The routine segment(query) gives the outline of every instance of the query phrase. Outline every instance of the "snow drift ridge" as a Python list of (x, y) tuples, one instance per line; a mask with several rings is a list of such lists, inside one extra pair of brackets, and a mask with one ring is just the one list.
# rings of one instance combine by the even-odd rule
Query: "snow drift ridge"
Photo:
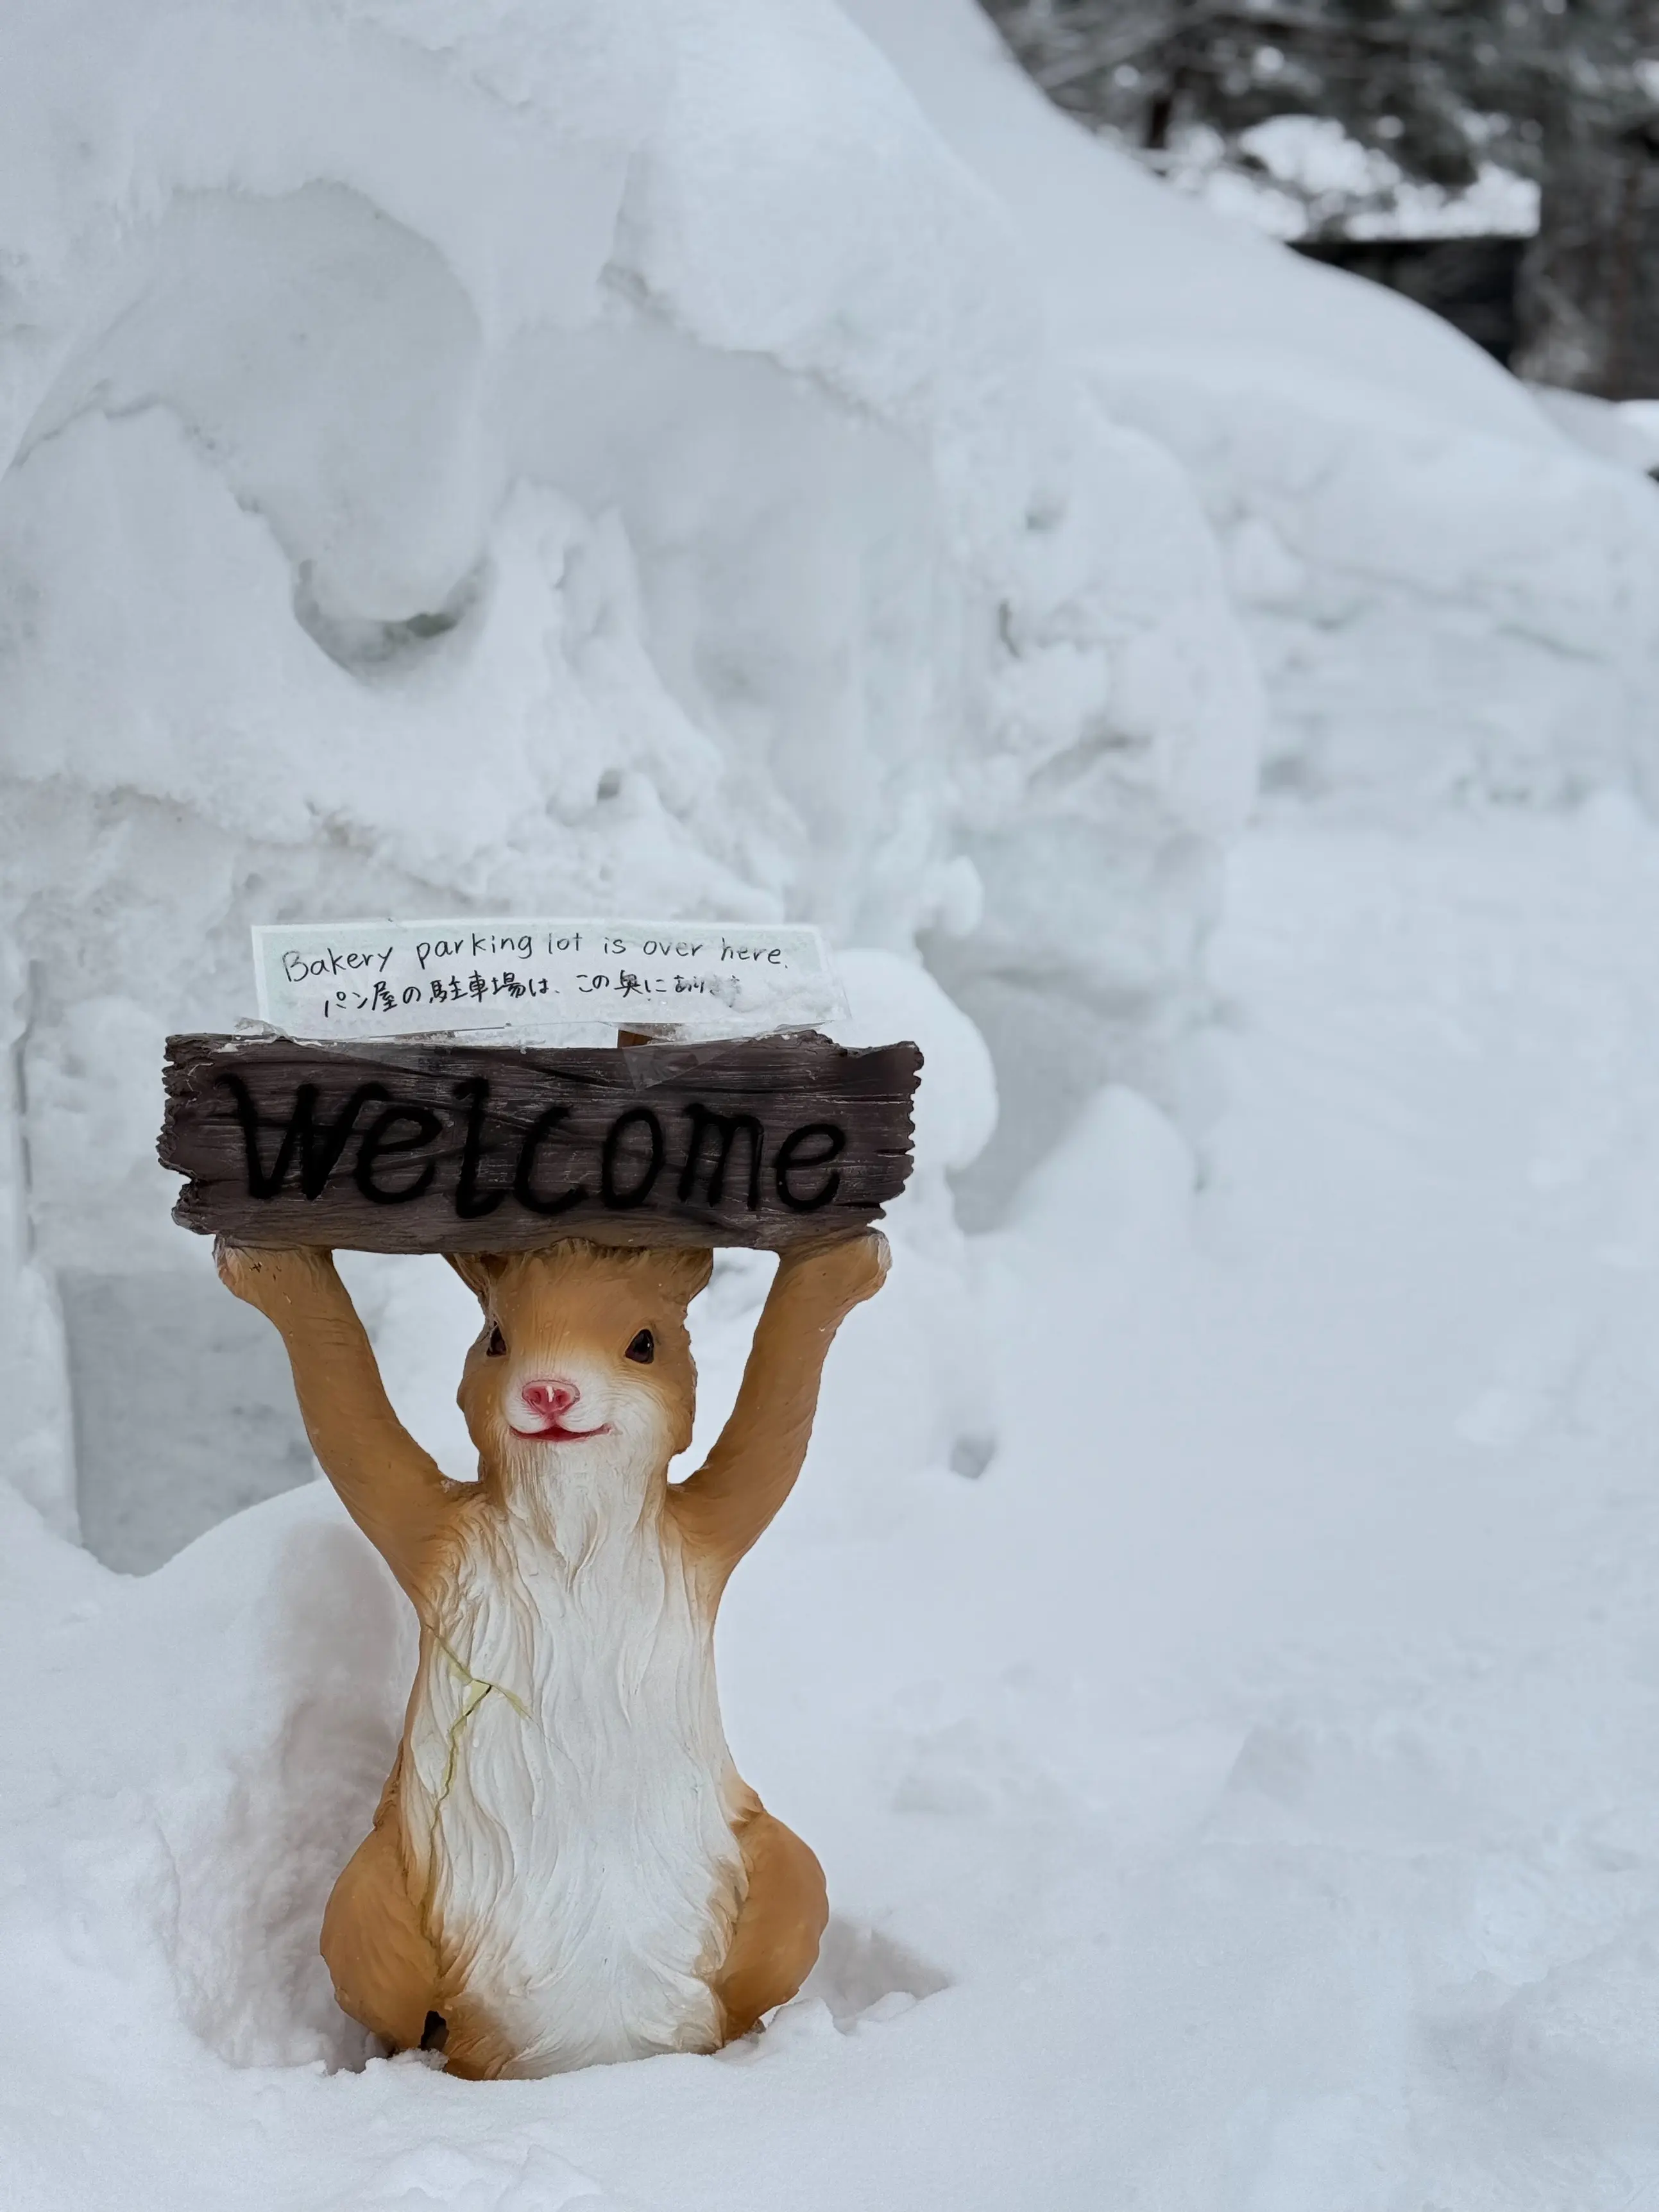
[[(1041, 1148), (1113, 1051), (1149, 1059), (1188, 1017), (1217, 848), (1247, 804), (1256, 731), (1254, 683), (1205, 527), (1178, 468), (1102, 418), (1052, 343), (1007, 218), (934, 136), (894, 75), (828, 0), (417, 0), (21, 1), (0, 27), (0, 805), (5, 824), (6, 1036), (24, 1073), (0, 1167), (0, 1338), (27, 1347), (6, 1375), (34, 1495), (68, 1499), (67, 1388), (56, 1305), (101, 1284), (190, 1268), (149, 1154), (162, 1030), (228, 1024), (247, 1009), (245, 923), (297, 914), (576, 908), (812, 916), (846, 943), (930, 951), (984, 1024), (1007, 1075), (1003, 1177)], [(121, 1327), (141, 1336), (156, 1299), (134, 1290)]]

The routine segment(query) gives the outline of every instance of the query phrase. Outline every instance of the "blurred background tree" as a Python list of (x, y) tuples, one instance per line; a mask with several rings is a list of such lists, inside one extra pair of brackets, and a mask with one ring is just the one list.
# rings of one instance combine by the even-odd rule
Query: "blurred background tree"
[(1327, 235), (1388, 197), (1388, 177), (1459, 193), (1494, 167), (1538, 185), (1539, 227), (1522, 257), (1513, 368), (1535, 380), (1614, 398), (1659, 397), (1659, 0), (985, 0), (1016, 55), (1056, 103), (1167, 167), (1193, 133), (1212, 133), (1227, 163), (1247, 174), (1265, 167), (1250, 134), (1281, 117), (1310, 118), (1338, 125), (1357, 146), (1384, 159), (1369, 185), (1347, 196), (1321, 191), (1308, 229)]

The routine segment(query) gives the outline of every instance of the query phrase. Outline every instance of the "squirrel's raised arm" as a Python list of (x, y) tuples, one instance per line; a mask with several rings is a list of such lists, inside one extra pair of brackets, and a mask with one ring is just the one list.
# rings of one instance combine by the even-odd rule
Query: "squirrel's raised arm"
[(833, 1243), (799, 1248), (783, 1255), (756, 1330), (735, 1409), (702, 1469), (670, 1492), (671, 1502), (688, 1535), (711, 1558), (723, 1578), (769, 1524), (793, 1488), (805, 1456), (817, 1406), (823, 1364), (839, 1325), (854, 1306), (875, 1294), (885, 1279), (890, 1260), (885, 1237), (872, 1230)]
[(412, 1600), (424, 1559), (448, 1509), (448, 1486), (436, 1463), (400, 1425), (387, 1398), (371, 1345), (329, 1253), (308, 1249), (254, 1249), (220, 1241), (214, 1247), (218, 1271), (228, 1289), (269, 1318), (284, 1337), (303, 1421), (314, 1454), (353, 1518), (375, 1545)]

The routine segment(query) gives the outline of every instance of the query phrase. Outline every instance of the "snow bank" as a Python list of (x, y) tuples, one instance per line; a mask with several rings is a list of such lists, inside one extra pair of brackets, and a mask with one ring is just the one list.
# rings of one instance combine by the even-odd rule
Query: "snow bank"
[(1659, 468), (1659, 404), (1650, 401), (1608, 402), (1586, 393), (1546, 386), (1529, 386), (1537, 405), (1565, 436), (1602, 458), (1649, 477)]
[(1443, 323), (1383, 289), (1308, 261), (1172, 192), (1052, 109), (1013, 64), (972, 0), (849, 0), (852, 10), (900, 67), (936, 125), (1011, 210), (1056, 324), (1113, 416), (1143, 426), (1185, 462), (1203, 494), (1272, 696), (1269, 779), (1296, 787), (1410, 799), (1461, 791), (1550, 801), (1632, 775), (1650, 793), (1659, 789), (1659, 501), (1626, 471), (1598, 465), (1547, 422), (1522, 387)]
[(83, 1458), (105, 1449), (94, 1401), (154, 1403), (155, 1432), (110, 1436), (111, 1487), (183, 1495), (232, 1419), (284, 1481), (297, 1443), (283, 1382), (166, 1219), (169, 1192), (150, 1158), (162, 1033), (228, 1024), (247, 1010), (247, 922), (330, 913), (589, 908), (818, 919), (842, 943), (930, 954), (982, 1024), (1007, 1079), (1000, 1183), (1038, 1154), (1099, 1071), (1107, 1024), (1148, 1062), (1188, 1018), (1216, 859), (1250, 791), (1256, 696), (1204, 522), (1174, 464), (1104, 417), (1054, 347), (1008, 217), (937, 139), (896, 78), (829, 0), (19, 0), (0, 23), (0, 739), (3, 1040), (20, 1076), (0, 1152), (0, 1382), (14, 1415), (15, 1473), (62, 1519), (71, 1493), (70, 1395)]
[[(1142, 1097), (1109, 1089), (1030, 1182), (1003, 1233), (976, 1248), (1010, 1398), (997, 1462), (979, 1483), (912, 1463), (925, 1334), (892, 1324), (904, 1274), (849, 1322), (826, 1369), (827, 1417), (790, 1504), (734, 1578), (719, 1623), (723, 1705), (741, 1768), (823, 1857), (835, 1919), (814, 1981), (753, 2044), (483, 2089), (409, 2061), (374, 2060), (331, 2003), (314, 1939), (328, 1886), (372, 1815), (407, 1685), (407, 1604), (320, 1485), (228, 1520), (149, 1577), (116, 1576), (0, 1492), (0, 1665), (17, 1685), (0, 1738), (0, 2130), (6, 2212), (719, 2212), (948, 2205), (954, 2212), (1628, 2212), (1659, 2179), (1653, 2051), (1659, 2010), (1659, 1678), (1654, 1663), (1659, 1300), (1659, 829), (1613, 798), (1565, 817), (1455, 817), (1406, 836), (1301, 815), (1245, 842), (1214, 957), (1235, 1016), (1223, 1037), (1229, 1096), (1197, 1188), (1190, 1149)], [(869, 1021), (905, 1016), (956, 1076), (929, 1108), (933, 1169), (981, 1133), (989, 1099), (973, 1033), (905, 959), (856, 960)], [(743, 1340), (741, 1268), (692, 1310), (712, 1420)]]

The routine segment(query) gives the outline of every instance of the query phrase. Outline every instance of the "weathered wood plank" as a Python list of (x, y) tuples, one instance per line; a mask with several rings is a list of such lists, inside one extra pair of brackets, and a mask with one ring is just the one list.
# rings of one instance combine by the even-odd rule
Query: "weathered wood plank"
[(158, 1151), (162, 1164), (188, 1178), (173, 1212), (185, 1227), (255, 1245), (307, 1244), (385, 1252), (511, 1250), (572, 1235), (616, 1244), (741, 1245), (777, 1249), (802, 1238), (846, 1233), (873, 1220), (905, 1185), (911, 1167), (912, 1103), (922, 1058), (913, 1043), (848, 1050), (815, 1035), (613, 1048), (509, 1049), (405, 1042), (339, 1046), (206, 1035), (170, 1037), (165, 1068), (167, 1105)]

